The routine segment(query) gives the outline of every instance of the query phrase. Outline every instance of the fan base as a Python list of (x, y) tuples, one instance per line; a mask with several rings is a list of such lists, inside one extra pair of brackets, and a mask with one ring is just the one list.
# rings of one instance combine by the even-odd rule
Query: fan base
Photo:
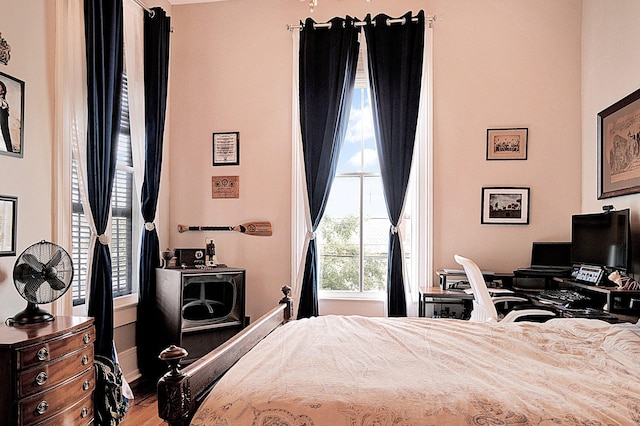
[(10, 321), (11, 325), (24, 325), (40, 323), (53, 321), (55, 317), (51, 314), (44, 310), (40, 308), (36, 305), (29, 302), (26, 308), (22, 311), (15, 315)]

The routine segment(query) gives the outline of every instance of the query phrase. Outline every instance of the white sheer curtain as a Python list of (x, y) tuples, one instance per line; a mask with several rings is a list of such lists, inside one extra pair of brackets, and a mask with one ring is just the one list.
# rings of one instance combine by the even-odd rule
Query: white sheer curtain
[[(140, 215), (140, 220), (133, 220), (134, 224), (141, 222), (141, 214), (138, 201), (141, 200), (144, 177), (145, 149), (146, 142), (145, 127), (144, 55), (144, 10), (133, 0), (124, 0), (124, 38), (125, 66), (128, 84), (128, 95), (130, 130), (135, 186), (134, 214)], [(136, 259), (140, 259), (140, 244), (134, 244), (137, 250), (132, 258), (137, 265)], [(140, 229), (133, 229), (133, 236), (140, 235)], [(136, 273), (131, 275), (137, 280), (138, 274)], [(133, 271), (137, 271), (136, 266)]]
[[(313, 237), (304, 170), (304, 164), (303, 157), (299, 110), (299, 52), (300, 32), (295, 29), (291, 31), (292, 37), (292, 145), (292, 253), (291, 273), (292, 295), (294, 301), (300, 301), (300, 296), (305, 266), (305, 261), (310, 240)], [(293, 318), (297, 317), (297, 303), (294, 303)]]
[[(84, 185), (86, 178), (86, 139), (87, 107), (86, 60), (84, 22), (84, 0), (56, 0), (56, 45), (55, 68), (56, 116), (56, 147), (55, 151), (57, 192), (56, 197), (57, 211), (55, 232), (59, 243), (71, 251), (71, 152), (78, 159), (81, 194), (83, 204), (92, 233), (96, 233)], [(72, 315), (72, 292), (68, 291), (64, 297), (55, 302), (53, 309), (56, 315)]]
[(433, 91), (432, 48), (433, 33), (432, 22), (428, 20), (425, 31), (424, 54), (422, 80), (422, 87), (414, 153), (411, 186), (412, 196), (414, 201), (412, 206), (411, 247), (411, 265), (405, 276), (410, 278), (405, 281), (405, 286), (407, 309), (407, 316), (418, 316), (418, 293), (419, 287), (432, 282), (433, 276), (433, 134), (432, 118), (433, 104)]

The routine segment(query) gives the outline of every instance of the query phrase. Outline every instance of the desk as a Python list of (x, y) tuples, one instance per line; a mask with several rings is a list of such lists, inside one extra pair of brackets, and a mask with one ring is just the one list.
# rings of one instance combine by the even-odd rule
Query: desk
[(566, 273), (561, 275), (557, 273), (547, 272), (539, 272), (519, 270), (514, 270), (513, 274), (515, 278), (515, 285), (518, 286), (518, 278), (533, 278), (544, 279), (544, 288), (546, 289), (557, 288), (557, 282), (554, 282), (556, 277), (565, 278), (570, 276), (570, 271)]
[(598, 286), (590, 285), (576, 281), (571, 278), (565, 278), (557, 277), (553, 280), (560, 283), (584, 290), (584, 293), (591, 297), (605, 311), (625, 319), (627, 321), (637, 321), (640, 316), (640, 309), (636, 308), (631, 308), (631, 303), (632, 299), (640, 299), (640, 290), (625, 290), (615, 287)]
[[(448, 290), (447, 279), (450, 278), (457, 278), (460, 280), (466, 280), (466, 275), (462, 269), (443, 269), (435, 271), (439, 278), (439, 284), (441, 289)], [(513, 284), (514, 273), (510, 273), (482, 271), (484, 277), (486, 282), (495, 281), (501, 281), (504, 288), (511, 288)]]
[(468, 319), (472, 308), (473, 294), (469, 294), (462, 291), (452, 290), (448, 290), (437, 287), (421, 287), (419, 290), (419, 317), (426, 317), (426, 304), (441, 304), (463, 305), (463, 319)]

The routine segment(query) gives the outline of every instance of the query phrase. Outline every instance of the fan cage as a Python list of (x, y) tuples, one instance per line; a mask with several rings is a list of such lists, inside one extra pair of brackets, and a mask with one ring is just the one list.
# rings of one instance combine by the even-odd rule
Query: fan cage
[[(36, 304), (49, 303), (63, 296), (70, 286), (74, 274), (72, 261), (68, 253), (61, 247), (53, 243), (42, 241), (27, 248), (18, 258), (14, 267), (14, 283), (17, 290), (22, 297), (29, 302)], [(51, 286), (50, 281), (61, 287), (57, 289)], [(42, 270), (38, 271), (38, 265), (42, 265)], [(59, 255), (59, 260), (55, 259)]]

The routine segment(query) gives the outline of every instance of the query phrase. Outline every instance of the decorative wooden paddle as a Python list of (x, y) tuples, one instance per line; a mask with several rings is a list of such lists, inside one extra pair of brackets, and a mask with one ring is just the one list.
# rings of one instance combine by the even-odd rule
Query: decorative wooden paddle
[(270, 222), (266, 221), (256, 221), (254, 222), (249, 222), (234, 226), (194, 226), (178, 225), (178, 231), (181, 233), (189, 231), (235, 231), (249, 235), (260, 236), (272, 236), (272, 227)]

